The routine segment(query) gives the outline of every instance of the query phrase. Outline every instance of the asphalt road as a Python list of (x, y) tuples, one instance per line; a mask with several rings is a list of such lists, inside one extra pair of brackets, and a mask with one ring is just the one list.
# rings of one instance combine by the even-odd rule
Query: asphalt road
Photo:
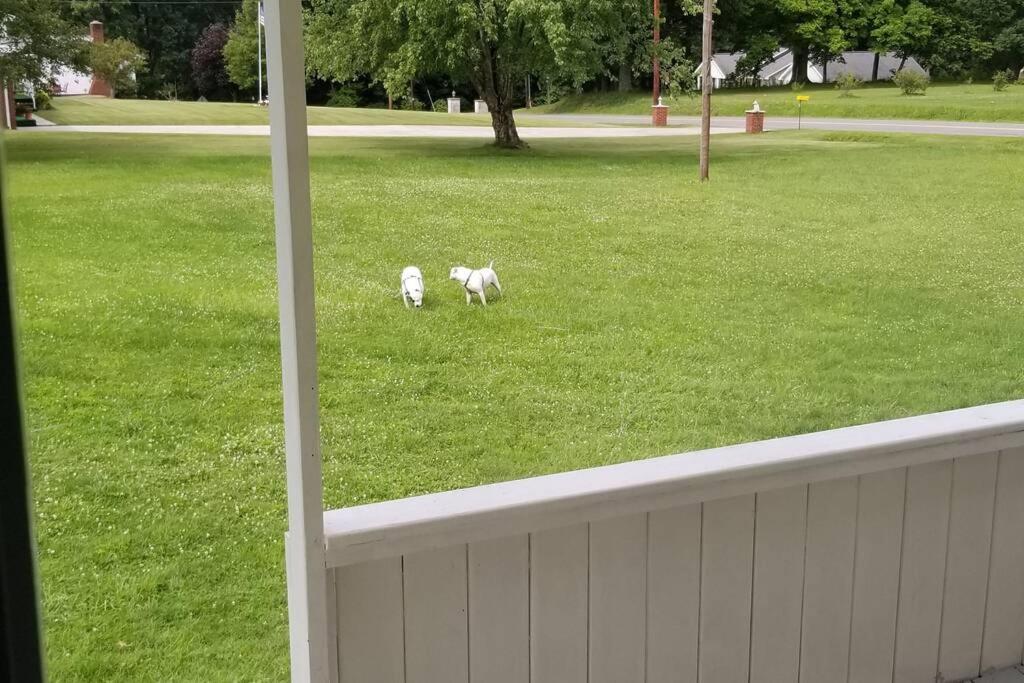
[[(802, 121), (802, 128), (815, 130), (910, 133), (945, 135), (1024, 137), (1024, 123), (988, 123), (955, 121), (813, 118), (804, 117)], [(564, 122), (568, 125), (575, 123), (626, 125), (642, 125), (650, 122), (650, 117), (645, 115), (557, 114), (531, 114), (531, 117)], [(715, 116), (712, 125), (721, 131), (732, 131), (743, 130), (745, 126), (744, 117)], [(795, 117), (774, 117), (766, 115), (765, 130), (793, 130), (799, 125)], [(670, 126), (699, 127), (699, 116), (670, 116)]]

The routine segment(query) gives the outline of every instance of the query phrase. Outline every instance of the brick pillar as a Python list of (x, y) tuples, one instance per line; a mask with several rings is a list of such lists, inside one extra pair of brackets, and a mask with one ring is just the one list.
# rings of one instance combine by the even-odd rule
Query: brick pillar
[[(93, 75), (91, 81), (88, 94), (108, 97), (112, 97), (112, 90), (109, 84), (103, 79)], [(92, 21), (90, 24), (90, 36), (93, 44), (103, 44), (105, 40), (104, 24), (99, 21)]]
[(762, 133), (764, 129), (764, 125), (765, 113), (762, 111), (746, 111), (746, 133), (751, 134), (755, 134)]
[(668, 120), (669, 107), (663, 104), (661, 98), (659, 98), (658, 104), (652, 106), (652, 122), (655, 127), (663, 127), (668, 125)]

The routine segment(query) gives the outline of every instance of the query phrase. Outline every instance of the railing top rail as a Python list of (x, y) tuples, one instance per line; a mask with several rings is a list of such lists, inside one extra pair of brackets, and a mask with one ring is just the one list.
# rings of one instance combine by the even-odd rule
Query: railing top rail
[(963, 409), (599, 467), (329, 511), (324, 516), (328, 566), (338, 566), (446, 545), (476, 541), (763, 490), (866, 473), (1024, 445), (1024, 399)]

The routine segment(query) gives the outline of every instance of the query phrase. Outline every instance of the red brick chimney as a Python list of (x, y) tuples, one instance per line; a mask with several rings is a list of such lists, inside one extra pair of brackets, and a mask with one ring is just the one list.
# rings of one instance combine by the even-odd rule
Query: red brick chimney
[[(90, 85), (89, 94), (108, 97), (112, 97), (112, 90), (109, 84), (103, 79), (93, 75)], [(94, 44), (101, 44), (105, 42), (104, 26), (102, 22), (95, 20), (90, 23), (90, 33), (91, 39)]]

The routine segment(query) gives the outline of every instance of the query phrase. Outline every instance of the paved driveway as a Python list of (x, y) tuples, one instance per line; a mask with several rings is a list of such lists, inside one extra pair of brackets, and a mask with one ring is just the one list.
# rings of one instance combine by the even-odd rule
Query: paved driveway
[[(1024, 137), (1024, 123), (987, 123), (956, 121), (896, 120), (872, 119), (813, 118), (804, 117), (802, 123), (803, 128), (817, 130), (874, 132), (903, 132), (927, 134), (1020, 137)], [(643, 115), (559, 114), (530, 114), (531, 117), (570, 123), (598, 123), (618, 125), (640, 125), (650, 122), (650, 117)], [(713, 126), (721, 132), (743, 130), (745, 126), (744, 117), (730, 117), (718, 116), (713, 119)], [(774, 117), (766, 114), (766, 130), (789, 130), (797, 128), (797, 119), (790, 117)], [(699, 125), (699, 116), (670, 116), (670, 124), (690, 127)]]
[[(469, 138), (474, 139), (493, 139), (493, 129), (483, 126), (365, 125), (308, 126), (309, 137)], [(268, 136), (270, 127), (262, 125), (90, 125), (86, 126), (64, 125), (21, 129), (41, 134), (65, 132), (115, 134), (162, 134)], [(665, 128), (637, 127), (570, 127), (519, 127), (518, 131), (524, 139), (559, 138), (609, 138), (693, 136), (700, 134), (697, 126), (677, 126)], [(712, 128), (712, 133), (735, 133), (735, 128)]]

